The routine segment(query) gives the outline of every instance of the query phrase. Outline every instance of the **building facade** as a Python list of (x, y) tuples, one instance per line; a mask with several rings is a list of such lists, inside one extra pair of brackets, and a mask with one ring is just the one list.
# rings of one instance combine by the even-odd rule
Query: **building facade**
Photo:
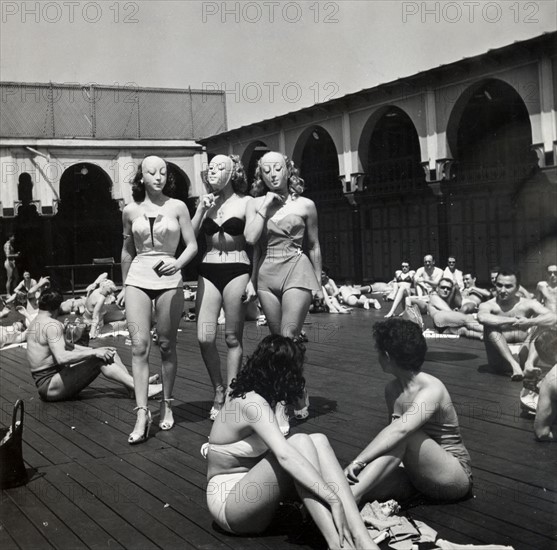
[(404, 258), (417, 268), (425, 254), (432, 253), (443, 268), (448, 255), (456, 255), (459, 268), (477, 272), (479, 279), (486, 282), (491, 265), (516, 265), (527, 282), (533, 283), (543, 277), (545, 263), (554, 262), (557, 254), (557, 166), (557, 83), (557, 33), (548, 33), (541, 36), (371, 88), (301, 110), (202, 139), (209, 156), (220, 153), (239, 155), (252, 178), (258, 158), (267, 150), (279, 150), (293, 159), (306, 183), (307, 195), (317, 203), (323, 260), (334, 277), (361, 280), (389, 280)]
[(119, 258), (122, 244), (121, 210), (131, 199), (131, 182), (142, 159), (147, 155), (158, 155), (166, 159), (177, 183), (176, 196), (191, 207), (193, 198), (204, 191), (200, 173), (206, 163), (206, 154), (198, 139), (226, 129), (226, 113), (223, 93), (146, 88), (44, 84), (7, 83), (0, 83), (2, 106), (0, 113), (0, 213), (2, 217), (0, 236), (4, 243), (11, 232), (16, 234), (16, 250), (21, 252), (20, 269), (30, 269), (36, 277), (49, 265), (86, 264), (97, 258)]

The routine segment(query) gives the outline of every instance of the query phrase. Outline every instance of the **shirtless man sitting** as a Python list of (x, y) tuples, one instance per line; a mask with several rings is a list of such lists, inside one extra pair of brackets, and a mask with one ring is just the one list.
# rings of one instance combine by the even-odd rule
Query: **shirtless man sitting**
[[(90, 326), (89, 338), (92, 339), (96, 338), (103, 328), (105, 324), (105, 318), (111, 304), (115, 303), (115, 294), (117, 288), (114, 282), (108, 279), (106, 279), (100, 282), (99, 287), (91, 292), (87, 297), (85, 301), (85, 308), (82, 318), (85, 323)], [(124, 329), (127, 325), (125, 320), (109, 322), (112, 330), (117, 330)]]
[(536, 290), (536, 299), (552, 312), (557, 312), (557, 264), (551, 264), (547, 266), (547, 280), (538, 282)]
[(454, 310), (460, 307), (462, 299), (457, 287), (452, 279), (444, 277), (439, 282), (437, 291), (431, 294), (428, 305), (428, 313), (432, 318), (435, 327), (441, 332), (448, 328), (447, 332), (471, 338), (483, 339), (483, 327), (480, 325), (472, 314), (467, 314)]
[(435, 291), (443, 275), (443, 270), (435, 266), (435, 261), (432, 255), (429, 254), (424, 257), (424, 265), (417, 269), (414, 278), (414, 285), (417, 296), (409, 296), (405, 298), (405, 307), (408, 308), (415, 304), (417, 305), (422, 313), (426, 312), (430, 294)]
[(510, 350), (509, 344), (516, 343), (524, 343), (523, 349), (528, 347), (528, 329), (539, 326), (554, 326), (557, 320), (557, 315), (546, 308), (537, 301), (517, 296), (520, 281), (515, 271), (500, 269), (495, 281), (497, 292), (496, 297), (480, 305), (478, 313), (478, 320), (484, 327), (484, 341), (489, 365), (499, 370), (510, 367), (512, 371), (511, 380), (518, 381), (524, 379), (524, 374), (519, 363)]
[(492, 297), (489, 290), (480, 288), (476, 286), (476, 278), (475, 274), (471, 272), (468, 272), (463, 274), (463, 281), (464, 287), (461, 291), (462, 301), (460, 308), (461, 313), (476, 313), (480, 304), (488, 299)]
[[(71, 349), (66, 344), (63, 324), (56, 319), (63, 298), (57, 291), (45, 290), (39, 298), (39, 311), (29, 327), (27, 345), (27, 358), (40, 398), (46, 401), (60, 401), (74, 398), (86, 387), (102, 373), (106, 377), (121, 384), (129, 390), (134, 390), (133, 380), (114, 348), (108, 347), (93, 348), (78, 346)], [(149, 394), (150, 398), (162, 391), (162, 385), (153, 383), (159, 376), (150, 378)]]
[[(498, 265), (490, 269), (490, 278), (491, 284), (490, 293), (492, 298), (495, 298), (497, 294), (497, 290), (495, 282), (497, 278), (498, 273), (501, 269)], [(530, 299), (534, 297), (532, 293), (531, 293), (525, 288), (520, 284), (517, 291), (517, 296)]]

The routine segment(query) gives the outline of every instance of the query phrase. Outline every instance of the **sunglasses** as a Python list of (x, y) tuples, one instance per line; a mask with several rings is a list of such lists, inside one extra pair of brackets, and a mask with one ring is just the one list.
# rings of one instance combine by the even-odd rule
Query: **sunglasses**
[(444, 290), (451, 291), (452, 289), (452, 287), (444, 286), (440, 286), (439, 289)]
[(549, 270), (548, 273), (550, 275), (557, 275), (557, 271), (555, 270)]

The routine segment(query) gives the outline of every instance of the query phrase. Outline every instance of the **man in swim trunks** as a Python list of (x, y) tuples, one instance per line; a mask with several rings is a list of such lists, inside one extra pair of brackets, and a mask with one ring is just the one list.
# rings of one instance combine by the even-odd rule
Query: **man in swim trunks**
[(546, 308), (537, 301), (520, 297), (518, 293), (520, 283), (517, 273), (511, 270), (500, 269), (495, 281), (497, 296), (479, 306), (478, 320), (484, 327), (484, 339), (487, 357), (489, 365), (498, 370), (508, 369), (509, 365), (512, 370), (511, 380), (518, 381), (523, 379), (524, 375), (519, 362), (513, 355), (509, 347), (511, 343), (525, 343), (520, 352), (527, 352), (529, 345), (528, 330), (533, 327), (542, 326), (553, 326), (557, 321), (557, 315)]
[[(498, 265), (490, 269), (490, 280), (492, 285), (490, 289), (491, 297), (494, 298), (497, 296), (497, 289), (495, 284), (498, 273), (501, 269)], [(521, 285), (519, 285), (517, 292), (517, 296), (530, 299), (534, 297), (530, 292)]]
[(554, 312), (557, 312), (557, 264), (551, 264), (547, 266), (547, 280), (538, 282), (536, 290), (536, 299), (547, 308)]
[(409, 308), (414, 305), (417, 305), (422, 313), (426, 312), (430, 294), (435, 291), (443, 275), (443, 270), (435, 266), (435, 261), (433, 255), (429, 254), (424, 257), (424, 265), (417, 269), (414, 278), (414, 284), (417, 296), (407, 296), (405, 299), (405, 307)]
[(476, 278), (475, 274), (471, 272), (468, 272), (463, 274), (463, 281), (464, 287), (461, 291), (462, 301), (460, 308), (460, 312), (465, 313), (476, 313), (480, 304), (484, 301), (492, 297), (490, 291), (476, 286)]
[(483, 327), (477, 321), (472, 314), (467, 314), (454, 310), (459, 308), (462, 300), (458, 289), (450, 278), (443, 277), (440, 281), (436, 292), (432, 293), (428, 304), (428, 313), (431, 317), (436, 328), (441, 332), (448, 328), (450, 333), (468, 337), (482, 339), (483, 337)]
[(339, 291), (343, 303), (348, 306), (353, 307), (362, 307), (365, 309), (369, 310), (371, 305), (376, 309), (381, 309), (380, 303), (375, 299), (366, 297), (364, 293), (369, 293), (373, 292), (372, 285), (359, 286), (355, 286), (351, 280), (347, 280), (345, 285), (340, 286)]
[[(122, 362), (115, 349), (111, 347), (92, 348), (79, 346), (69, 349), (65, 342), (63, 325), (57, 318), (62, 300), (60, 293), (52, 290), (45, 290), (39, 298), (39, 312), (28, 328), (27, 359), (40, 397), (45, 401), (60, 401), (74, 398), (100, 374), (123, 385), (129, 390), (134, 390), (133, 379)], [(150, 384), (149, 395), (153, 396), (162, 391), (161, 384)]]

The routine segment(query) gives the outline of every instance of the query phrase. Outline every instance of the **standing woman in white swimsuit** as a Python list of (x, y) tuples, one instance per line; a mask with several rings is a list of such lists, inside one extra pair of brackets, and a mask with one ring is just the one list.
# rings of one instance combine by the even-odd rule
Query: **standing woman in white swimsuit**
[[(197, 252), (197, 246), (188, 210), (184, 202), (168, 197), (174, 182), (167, 175), (167, 166), (164, 160), (155, 156), (148, 156), (142, 162), (132, 184), (132, 193), (134, 201), (125, 207), (123, 213), (123, 244), (121, 262), (124, 287), (117, 300), (122, 303), (125, 295), (126, 315), (132, 346), (132, 368), (136, 400), (137, 420), (133, 431), (128, 438), (130, 445), (146, 441), (151, 421), (151, 414), (147, 406), (149, 374), (150, 329), (152, 325), (153, 301), (162, 365), (163, 396), (161, 400), (159, 426), (163, 431), (173, 428), (174, 421), (170, 405), (177, 368), (176, 343), (177, 330), (183, 309), (183, 282), (180, 270), (194, 258)], [(186, 246), (180, 257), (174, 258), (181, 236)]]
[[(254, 251), (254, 264), (257, 275), (257, 292), (271, 332), (295, 339), (299, 337), (314, 294), (317, 299), (324, 300), (320, 282), (322, 265), (318, 231), (317, 211), (314, 202), (302, 196), (304, 185), (293, 162), (279, 152), (268, 152), (261, 158), (256, 169), (253, 193), (256, 198), (247, 206), (245, 236), (248, 244), (257, 245)], [(309, 400), (306, 393), (295, 403), (294, 412), (297, 419), (305, 419), (308, 415)], [(305, 235), (307, 239), (309, 258), (303, 253), (302, 246)], [(279, 417), (284, 412), (278, 407)], [(287, 429), (283, 424), (285, 434)]]

